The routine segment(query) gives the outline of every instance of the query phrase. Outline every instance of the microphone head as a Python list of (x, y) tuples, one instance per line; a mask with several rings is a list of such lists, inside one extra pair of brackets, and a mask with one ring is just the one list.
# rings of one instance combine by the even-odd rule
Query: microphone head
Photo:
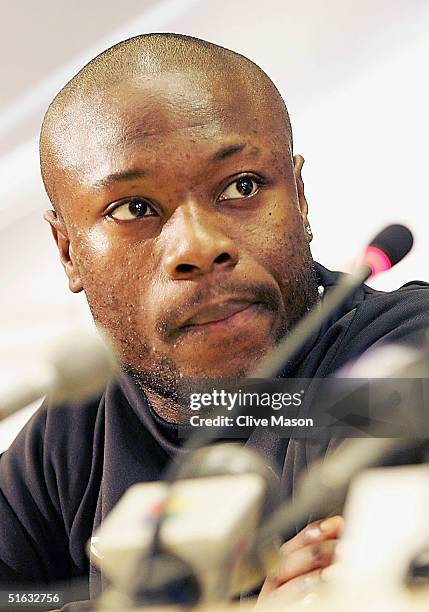
[(93, 329), (84, 328), (74, 330), (61, 338), (51, 346), (47, 356), (53, 375), (53, 384), (51, 388), (51, 401), (58, 403), (79, 401), (93, 397), (102, 392), (117, 370), (117, 364), (112, 344), (106, 333), (100, 327), (97, 332)]
[(262, 478), (266, 485), (266, 493), (262, 511), (263, 517), (269, 514), (279, 505), (279, 479), (276, 473), (265, 457), (255, 449), (249, 448), (237, 443), (226, 442), (201, 447), (190, 453), (183, 459), (176, 477), (177, 479), (204, 478), (225, 475), (256, 474)]
[(371, 276), (387, 270), (394, 266), (406, 256), (413, 246), (413, 236), (410, 230), (406, 227), (400, 224), (392, 224), (383, 229), (370, 243), (364, 253), (363, 264), (369, 267), (371, 271)]

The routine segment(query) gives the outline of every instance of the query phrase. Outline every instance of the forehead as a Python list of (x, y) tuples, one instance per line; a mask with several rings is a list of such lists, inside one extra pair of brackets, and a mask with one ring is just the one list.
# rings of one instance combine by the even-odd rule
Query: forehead
[[(102, 92), (84, 96), (72, 102), (64, 109), (61, 128), (53, 133), (52, 144), (59, 169), (78, 176), (80, 182), (90, 184), (106, 174), (120, 170), (125, 162), (129, 163), (129, 157), (137, 155), (150, 160), (159, 159), (161, 153), (168, 153), (169, 162), (183, 163), (183, 155), (189, 157), (189, 150), (195, 153), (201, 149), (211, 150), (237, 141), (237, 134), (245, 141), (260, 145), (265, 141), (279, 140), (280, 131), (286, 132), (284, 118), (277, 99), (247, 75), (228, 75), (174, 72), (162, 75), (130, 79), (104, 88)], [(201, 158), (202, 162), (206, 159), (206, 155)]]

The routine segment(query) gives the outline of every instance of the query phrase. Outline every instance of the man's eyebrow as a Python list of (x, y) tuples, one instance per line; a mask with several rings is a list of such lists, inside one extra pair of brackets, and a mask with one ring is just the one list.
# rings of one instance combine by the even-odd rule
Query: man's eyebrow
[(138, 179), (144, 178), (147, 174), (146, 170), (135, 168), (137, 169), (129, 169), (112, 173), (96, 181), (92, 186), (96, 188), (103, 187), (108, 187), (118, 182), (123, 182)]
[[(129, 169), (112, 173), (96, 181), (93, 185), (93, 188), (108, 187), (118, 182), (123, 182), (143, 178), (147, 175), (147, 171), (137, 168), (133, 169)], [(210, 156), (210, 161), (220, 161), (231, 155), (241, 152), (245, 147), (247, 143), (241, 143), (223, 147)]]
[(210, 161), (215, 162), (213, 161), (218, 161), (222, 160), (231, 155), (238, 153), (243, 150), (247, 143), (236, 144), (227, 146), (221, 148), (217, 151), (210, 157)]

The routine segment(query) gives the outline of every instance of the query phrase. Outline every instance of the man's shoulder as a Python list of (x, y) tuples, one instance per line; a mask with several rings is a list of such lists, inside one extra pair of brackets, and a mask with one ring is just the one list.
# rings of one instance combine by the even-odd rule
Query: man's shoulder
[[(394, 291), (380, 291), (363, 284), (356, 288), (347, 299), (327, 328), (325, 353), (334, 342), (333, 352), (335, 357), (329, 357), (329, 371), (334, 371), (361, 355), (369, 349), (385, 343), (405, 343), (420, 346), (427, 342), (426, 332), (429, 328), (429, 284), (418, 280), (409, 282)], [(317, 264), (318, 278), (328, 292), (338, 283), (340, 273), (331, 271)]]
[[(375, 289), (365, 284), (361, 285), (364, 294), (375, 297), (388, 296), (394, 296), (401, 292), (401, 293), (416, 290), (424, 290), (429, 291), (429, 282), (421, 280), (410, 280), (399, 288), (389, 291), (383, 291)], [(344, 274), (343, 272), (331, 270), (317, 262), (315, 262), (315, 266), (316, 276), (321, 284), (326, 287), (337, 285), (341, 276)]]
[(104, 391), (98, 395), (76, 402), (71, 402), (59, 404), (45, 400), (40, 409), (40, 418), (45, 418), (47, 433), (51, 430), (58, 430), (58, 434), (62, 429), (66, 435), (72, 435), (82, 427), (86, 429), (92, 427), (103, 412), (104, 406)]
[[(413, 280), (396, 289), (389, 291), (383, 291), (375, 289), (365, 284), (360, 285), (350, 296), (343, 311), (356, 310), (360, 311), (361, 316), (391, 318), (397, 320), (406, 319), (411, 316), (421, 317), (429, 321), (429, 283), (421, 280)], [(319, 264), (316, 264), (317, 275), (321, 284), (328, 289), (338, 284), (341, 273), (329, 270)]]
[(365, 291), (363, 299), (358, 310), (361, 317), (368, 319), (368, 322), (388, 328), (391, 326), (408, 326), (413, 325), (419, 327), (429, 326), (429, 283), (422, 281), (415, 280), (407, 283), (395, 290), (389, 291), (379, 291), (375, 290)]
[(399, 344), (406, 344), (423, 347), (428, 341), (427, 333), (429, 329), (429, 284), (422, 281), (411, 281), (399, 288), (390, 292), (380, 291), (365, 287), (359, 299), (356, 304), (354, 316), (345, 338), (345, 342), (350, 352), (350, 357), (364, 352), (368, 349), (384, 343)]
[(80, 402), (64, 404), (57, 404), (45, 399), (20, 431), (9, 448), (4, 454), (8, 459), (18, 455), (26, 455), (30, 453), (33, 459), (45, 464), (53, 462), (68, 461), (70, 456), (73, 455), (73, 461), (79, 463), (86, 460), (94, 443), (94, 436), (98, 420), (102, 417), (102, 396)]

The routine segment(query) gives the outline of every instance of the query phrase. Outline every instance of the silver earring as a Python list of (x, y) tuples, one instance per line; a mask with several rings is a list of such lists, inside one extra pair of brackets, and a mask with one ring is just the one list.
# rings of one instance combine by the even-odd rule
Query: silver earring
[(306, 231), (309, 236), (313, 235), (312, 234), (312, 231), (310, 225), (307, 225), (306, 227)]

